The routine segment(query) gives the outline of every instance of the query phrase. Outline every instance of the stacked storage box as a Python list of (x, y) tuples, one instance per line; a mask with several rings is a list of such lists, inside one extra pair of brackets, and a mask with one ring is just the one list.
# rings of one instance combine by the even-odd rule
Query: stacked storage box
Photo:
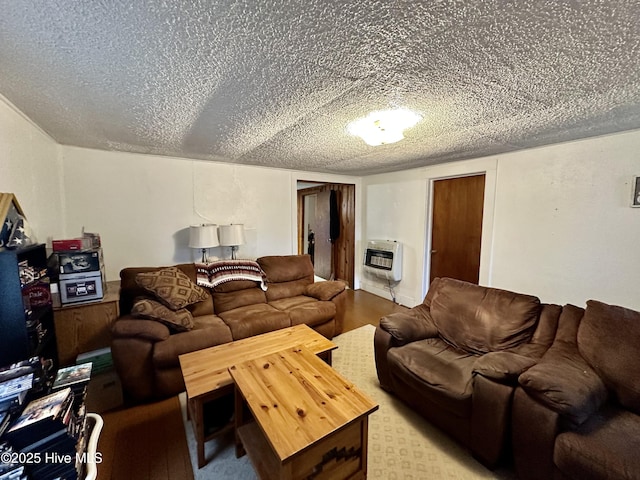
[(85, 236), (77, 239), (61, 240), (56, 240), (52, 242), (55, 260), (59, 277), (59, 284), (60, 300), (62, 304), (76, 303), (99, 300), (103, 297), (106, 285), (104, 264), (102, 250), (100, 246), (99, 238)]
[(110, 347), (104, 348), (80, 354), (76, 360), (76, 364), (88, 362), (92, 362), (92, 373), (91, 380), (88, 386), (85, 403), (87, 407), (87, 411), (100, 413), (120, 406), (123, 402), (123, 397), (121, 383), (114, 368)]

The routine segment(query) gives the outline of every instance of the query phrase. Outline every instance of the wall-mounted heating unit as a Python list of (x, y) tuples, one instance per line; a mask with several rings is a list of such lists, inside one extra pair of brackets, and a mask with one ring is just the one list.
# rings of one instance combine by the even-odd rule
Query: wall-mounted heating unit
[(396, 282), (400, 281), (402, 277), (402, 244), (396, 241), (380, 240), (372, 240), (367, 243), (364, 259), (364, 268), (365, 272)]

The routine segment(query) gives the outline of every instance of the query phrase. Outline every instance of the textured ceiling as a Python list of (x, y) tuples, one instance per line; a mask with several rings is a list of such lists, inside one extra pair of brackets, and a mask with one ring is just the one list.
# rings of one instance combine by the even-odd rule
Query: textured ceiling
[[(498, 1), (476, 0), (242, 1), (167, 0), (0, 0), (0, 93), (60, 143), (101, 149), (146, 153), (314, 171), (364, 175), (487, 155), (626, 130), (640, 128), (640, 2), (627, 0), (526, 0)], [(346, 132), (347, 123), (371, 111), (396, 106), (411, 108), (425, 117), (400, 143), (371, 147)]]

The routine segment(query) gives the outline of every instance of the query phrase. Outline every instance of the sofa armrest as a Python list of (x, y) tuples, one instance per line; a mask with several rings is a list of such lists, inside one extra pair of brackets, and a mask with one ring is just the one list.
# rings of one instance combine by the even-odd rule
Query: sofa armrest
[(345, 290), (346, 287), (344, 283), (340, 281), (320, 281), (322, 282), (317, 282), (307, 285), (305, 289), (305, 295), (309, 296), (321, 301), (328, 301), (330, 300), (340, 293)]
[(111, 349), (115, 368), (120, 378), (123, 390), (128, 398), (138, 402), (145, 401), (153, 397), (155, 390), (155, 369), (152, 358), (156, 344), (169, 338), (170, 334), (168, 327), (157, 321), (132, 317), (128, 315), (124, 315), (114, 322), (112, 329)]
[(493, 380), (503, 383), (517, 380), (520, 375), (535, 364), (537, 359), (516, 353), (507, 351), (499, 351), (485, 354), (479, 357), (476, 361), (473, 368), (473, 372)]
[(573, 345), (566, 348), (558, 348), (557, 342), (553, 351), (549, 351), (541, 361), (523, 373), (518, 380), (523, 389), (532, 397), (548, 408), (567, 418), (571, 422), (577, 425), (582, 423), (601, 407), (608, 397), (607, 388), (596, 373), (579, 354)]
[(379, 325), (376, 329), (374, 336), (374, 355), (377, 374), (380, 385), (384, 390), (393, 391), (392, 379), (389, 368), (387, 355), (390, 348), (392, 348), (393, 338), (390, 334), (382, 329)]
[(384, 317), (380, 320), (380, 328), (390, 334), (393, 338), (394, 342), (394, 346), (399, 346), (416, 341), (437, 336), (438, 331), (434, 324), (429, 312), (429, 308), (423, 304), (421, 304), (405, 312), (399, 312), (388, 315)]
[(112, 326), (112, 334), (113, 338), (135, 338), (147, 340), (154, 343), (165, 340), (170, 336), (169, 328), (165, 325), (157, 321), (147, 319), (135, 318), (127, 315), (119, 318)]

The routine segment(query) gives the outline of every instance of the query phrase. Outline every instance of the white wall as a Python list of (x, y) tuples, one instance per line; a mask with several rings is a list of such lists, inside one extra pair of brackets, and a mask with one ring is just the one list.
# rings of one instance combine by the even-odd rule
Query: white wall
[[(86, 231), (101, 233), (108, 280), (116, 280), (121, 269), (128, 266), (166, 265), (197, 260), (201, 254), (187, 247), (189, 224), (208, 223), (224, 224), (244, 223), (247, 243), (238, 249), (238, 258), (256, 258), (260, 256), (296, 253), (297, 209), (296, 183), (298, 179), (321, 179), (351, 183), (356, 180), (351, 177), (325, 176), (285, 170), (191, 160), (158, 156), (110, 152), (62, 146), (65, 171), (64, 181), (67, 209), (67, 230), (71, 236), (79, 233), (84, 225)], [(230, 258), (230, 248), (217, 247), (210, 250), (210, 256)]]
[(493, 284), (535, 294), (546, 301), (563, 304), (570, 303), (582, 306), (588, 298), (640, 309), (640, 208), (630, 208), (632, 176), (640, 174), (640, 131), (588, 140), (558, 145), (552, 148), (536, 149), (505, 157), (499, 163), (496, 197), (496, 214), (493, 272)]
[[(425, 269), (425, 252), (430, 249), (430, 211), (429, 204), (433, 180), (477, 173), (486, 173), (485, 191), (492, 193), (485, 196), (482, 245), (489, 245), (492, 241), (491, 234), (493, 230), (493, 192), (495, 188), (496, 166), (496, 159), (478, 159), (367, 177), (363, 179), (366, 215), (364, 225), (363, 244), (365, 249), (367, 240), (395, 240), (403, 243), (403, 256), (402, 279), (394, 288), (397, 302), (410, 307), (421, 302), (428, 287), (428, 273)], [(387, 281), (364, 272), (362, 272), (362, 288), (385, 298), (392, 298)], [(481, 255), (480, 281), (487, 285), (489, 278), (489, 268), (490, 262), (484, 250)]]
[(64, 236), (64, 204), (61, 186), (62, 170), (58, 144), (50, 137), (36, 126), (4, 98), (0, 96), (0, 192), (15, 194), (34, 233), (39, 242), (50, 242), (52, 236), (59, 238)]
[[(362, 261), (368, 240), (388, 240), (401, 242), (403, 250), (402, 280), (395, 289), (397, 302), (406, 305), (414, 305), (421, 285), (417, 280), (422, 276), (422, 261), (424, 249), (425, 228), (425, 202), (414, 200), (426, 198), (426, 183), (422, 179), (396, 174), (391, 182), (376, 183), (375, 179), (365, 179), (366, 213), (365, 218), (366, 232), (364, 236), (362, 252), (355, 257)], [(388, 299), (392, 298), (391, 292), (385, 287), (389, 286), (386, 281), (363, 271), (361, 285), (363, 289)]]
[[(485, 171), (487, 175), (481, 261), (480, 283), (536, 295), (546, 302), (571, 303), (582, 306), (591, 298), (640, 310), (639, 286), (640, 282), (640, 208), (630, 208), (632, 175), (640, 175), (640, 131), (629, 132), (468, 161), (364, 178), (366, 218), (363, 231), (364, 238), (389, 237), (405, 242), (404, 278), (396, 288), (400, 302), (413, 306), (421, 301), (427, 284), (422, 273), (428, 273), (427, 256), (430, 222), (429, 206), (430, 186), (433, 179)], [(363, 288), (389, 298), (382, 282), (364, 276)]]

